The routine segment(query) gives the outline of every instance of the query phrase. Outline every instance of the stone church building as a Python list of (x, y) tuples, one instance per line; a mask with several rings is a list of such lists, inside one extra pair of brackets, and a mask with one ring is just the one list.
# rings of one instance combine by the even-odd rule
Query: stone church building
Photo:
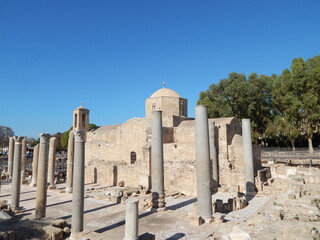
[[(126, 186), (136, 187), (140, 185), (151, 189), (151, 111), (156, 110), (162, 110), (163, 132), (164, 170), (165, 190), (169, 192), (178, 191), (188, 195), (196, 195), (195, 142), (195, 119), (188, 117), (187, 107), (188, 101), (173, 90), (166, 88), (162, 88), (153, 93), (145, 102), (145, 118), (132, 118), (122, 124), (103, 126), (86, 133), (85, 158), (85, 174), (86, 182), (94, 182), (105, 185), (116, 185), (123, 180)], [(238, 119), (230, 117), (230, 118), (209, 119), (209, 124), (214, 124), (214, 128), (210, 128), (214, 133), (214, 141), (209, 142), (214, 147), (216, 154), (210, 158), (216, 157), (218, 162), (218, 178), (220, 190), (231, 191), (244, 190), (243, 168), (242, 131)], [(74, 129), (88, 130), (89, 120), (89, 110), (81, 107), (74, 110), (73, 119)], [(255, 147), (254, 155), (255, 168), (259, 169), (258, 152)]]

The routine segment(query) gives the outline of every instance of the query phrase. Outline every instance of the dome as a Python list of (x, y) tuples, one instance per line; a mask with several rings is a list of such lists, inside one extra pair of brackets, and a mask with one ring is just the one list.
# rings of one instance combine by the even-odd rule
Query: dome
[(166, 88), (162, 88), (158, 90), (151, 95), (150, 98), (159, 97), (181, 97), (178, 93), (173, 90)]

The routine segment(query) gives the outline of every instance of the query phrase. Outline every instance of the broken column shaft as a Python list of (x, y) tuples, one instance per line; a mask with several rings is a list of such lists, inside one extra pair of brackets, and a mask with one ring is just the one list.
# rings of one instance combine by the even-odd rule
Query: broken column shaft
[(39, 155), (38, 171), (37, 178), (37, 189), (36, 198), (35, 215), (35, 219), (40, 219), (45, 217), (46, 215), (47, 190), (47, 186), (48, 164), (48, 152), (49, 134), (45, 134), (44, 133), (40, 134)]
[(213, 186), (212, 186), (214, 190), (217, 190), (218, 186), (218, 165), (216, 149), (215, 142), (215, 123), (213, 122), (208, 122), (209, 126), (209, 134), (210, 150), (211, 166), (212, 164), (211, 170), (212, 168), (212, 174)]
[(39, 144), (37, 144), (34, 148), (33, 153), (32, 170), (32, 180), (30, 186), (31, 186), (35, 187), (37, 184), (37, 177), (38, 165), (39, 149)]
[(72, 193), (73, 177), (73, 173), (74, 155), (74, 135), (72, 131), (70, 131), (69, 136), (68, 142), (67, 157), (67, 169), (66, 182), (67, 180), (66, 188), (66, 192), (71, 193)]
[(8, 172), (10, 180), (12, 178), (13, 168), (13, 162), (14, 152), (14, 148), (15, 142), (14, 137), (10, 137), (9, 140), (9, 145), (8, 162)]
[(158, 209), (165, 209), (164, 182), (164, 169), (163, 150), (162, 127), (162, 111), (152, 111), (152, 127), (151, 150), (151, 158), (152, 162), (151, 167), (152, 167), (151, 171), (152, 179), (152, 196), (153, 208)]
[(56, 187), (54, 182), (55, 178), (55, 166), (56, 160), (55, 162), (56, 154), (56, 137), (51, 137), (49, 143), (49, 155), (48, 172), (48, 181), (50, 185), (49, 184), (49, 189), (55, 189)]
[(242, 119), (242, 130), (243, 146), (243, 150), (244, 170), (244, 179), (245, 189), (246, 195), (254, 195), (255, 193), (254, 178), (254, 167), (253, 158), (252, 147), (251, 130), (250, 119)]
[(23, 137), (14, 137), (15, 144), (14, 145), (14, 157), (13, 164), (12, 183), (12, 194), (11, 207), (12, 211), (18, 210), (19, 208), (20, 194), (21, 174), (21, 157), (22, 143)]
[(84, 180), (85, 150), (84, 131), (80, 130), (76, 130), (74, 133), (74, 140), (75, 138), (74, 147), (74, 156), (75, 162), (74, 160), (73, 183), (73, 189), (72, 210), (72, 214), (71, 229), (72, 235), (76, 234), (83, 231), (84, 197)]
[(212, 217), (212, 200), (210, 184), (211, 181), (210, 176), (210, 157), (209, 136), (208, 127), (207, 106), (199, 105), (195, 106), (196, 126), (196, 165), (197, 187), (198, 215), (207, 222), (210, 222)]
[(27, 150), (26, 141), (27, 140), (26, 137), (23, 137), (22, 143), (21, 156), (21, 182), (22, 184), (25, 179), (26, 175), (26, 154)]
[(138, 238), (138, 206), (139, 200), (134, 198), (130, 199), (129, 198), (126, 202), (126, 211), (125, 230), (125, 236), (124, 240), (137, 240)]

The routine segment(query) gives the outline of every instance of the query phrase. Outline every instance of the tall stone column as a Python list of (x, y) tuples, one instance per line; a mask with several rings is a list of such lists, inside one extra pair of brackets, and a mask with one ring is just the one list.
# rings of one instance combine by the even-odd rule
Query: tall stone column
[(195, 136), (196, 138), (196, 165), (197, 187), (198, 215), (206, 222), (210, 222), (212, 218), (212, 197), (210, 185), (210, 153), (208, 123), (207, 110), (207, 106), (197, 105), (195, 108), (195, 112), (196, 120), (195, 118), (196, 130)]
[(25, 179), (26, 175), (26, 154), (27, 150), (26, 139), (27, 141), (26, 137), (23, 137), (22, 143), (21, 158), (21, 183), (23, 183)]
[(37, 144), (34, 148), (33, 154), (32, 171), (32, 180), (30, 186), (31, 186), (35, 187), (37, 184), (37, 176), (38, 166), (39, 150), (39, 144)]
[(254, 178), (254, 165), (253, 160), (252, 145), (251, 130), (250, 119), (242, 119), (242, 128), (243, 150), (244, 170), (244, 179), (245, 189), (246, 195), (254, 195), (255, 193)]
[(13, 166), (12, 185), (12, 193), (11, 197), (12, 197), (11, 203), (11, 207), (12, 211), (15, 211), (19, 209), (20, 194), (21, 174), (21, 157), (22, 143), (23, 137), (14, 137), (15, 144), (14, 147), (14, 155)]
[(56, 154), (56, 137), (51, 137), (49, 143), (49, 156), (48, 173), (48, 181), (50, 185), (49, 184), (49, 189), (55, 189), (56, 187), (54, 183), (55, 178), (55, 174)]
[(48, 154), (49, 134), (42, 133), (40, 134), (39, 155), (38, 171), (37, 178), (37, 189), (36, 198), (35, 215), (35, 219), (40, 219), (45, 217), (46, 215), (47, 190), (47, 186), (48, 164)]
[(139, 200), (135, 198), (131, 198), (126, 201), (126, 210), (125, 229), (125, 238), (122, 240), (138, 240), (138, 206)]
[(215, 123), (213, 122), (208, 122), (209, 126), (209, 133), (210, 151), (210, 155), (212, 168), (213, 189), (217, 189), (218, 187), (218, 163), (216, 150), (215, 141)]
[(85, 150), (84, 131), (80, 130), (74, 130), (74, 137), (75, 141), (74, 146), (74, 156), (75, 162), (74, 160), (73, 187), (72, 212), (71, 231), (71, 237), (80, 232), (83, 231), (84, 206), (84, 176), (85, 154)]
[(70, 131), (69, 136), (68, 143), (67, 160), (67, 177), (66, 175), (67, 181), (66, 188), (66, 192), (71, 193), (72, 193), (73, 179), (73, 173), (74, 155), (74, 135), (72, 131)]
[(13, 168), (13, 162), (14, 152), (14, 148), (15, 142), (14, 137), (10, 137), (9, 140), (9, 146), (8, 163), (8, 172), (10, 180), (12, 178)]
[(162, 111), (152, 111), (152, 126), (151, 149), (151, 157), (152, 165), (151, 163), (152, 191), (152, 200), (154, 209), (163, 210), (165, 209), (164, 183), (164, 170), (163, 149), (162, 126)]

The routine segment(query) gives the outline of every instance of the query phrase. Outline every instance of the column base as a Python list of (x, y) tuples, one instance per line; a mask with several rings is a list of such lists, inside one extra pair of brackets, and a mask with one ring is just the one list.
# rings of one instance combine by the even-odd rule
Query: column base
[(161, 207), (163, 208), (151, 208), (151, 211), (154, 212), (165, 212), (166, 211), (166, 207)]

